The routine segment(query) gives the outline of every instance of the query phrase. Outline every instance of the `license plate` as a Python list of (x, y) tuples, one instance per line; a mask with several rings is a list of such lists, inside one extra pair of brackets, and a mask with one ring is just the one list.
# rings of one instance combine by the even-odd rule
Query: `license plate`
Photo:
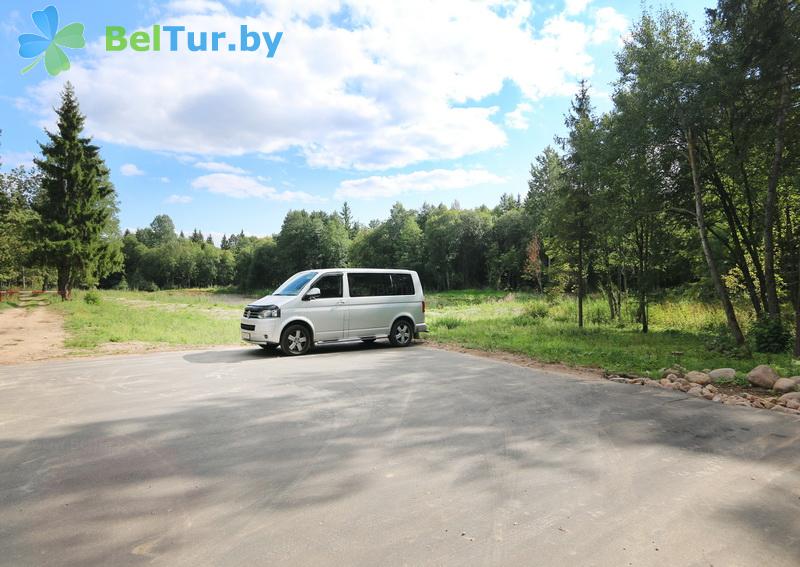
[(241, 333), (242, 339), (249, 340), (250, 338), (250, 333), (248, 332), (243, 332)]

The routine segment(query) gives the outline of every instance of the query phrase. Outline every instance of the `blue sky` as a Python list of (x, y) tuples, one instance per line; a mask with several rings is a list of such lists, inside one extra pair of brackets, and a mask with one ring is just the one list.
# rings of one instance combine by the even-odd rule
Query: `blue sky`
[[(494, 206), (502, 192), (525, 193), (530, 161), (563, 130), (563, 117), (579, 78), (590, 80), (597, 110), (607, 110), (615, 71), (613, 54), (642, 7), (639, 1), (572, 0), (548, 2), (371, 2), (366, 0), (295, 2), (272, 0), (194, 0), (109, 2), (98, 0), (63, 0), (56, 2), (61, 26), (74, 22), (84, 23), (87, 47), (67, 51), (73, 67), (52, 79), (41, 64), (23, 76), (19, 71), (31, 61), (18, 56), (18, 35), (37, 32), (30, 14), (52, 3), (48, 1), (9, 1), (0, 6), (0, 66), (3, 78), (0, 94), (0, 151), (4, 171), (19, 163), (29, 163), (53, 118), (52, 107), (65, 80), (73, 81), (87, 121), (87, 129), (101, 147), (120, 198), (120, 218), (123, 229), (147, 225), (157, 213), (168, 213), (180, 230), (197, 228), (215, 235), (240, 231), (259, 236), (276, 232), (286, 212), (297, 208), (335, 210), (347, 199), (359, 221), (383, 218), (396, 200), (413, 209), (426, 201)], [(183, 34), (174, 53), (163, 47), (160, 52), (105, 51), (105, 26), (151, 31), (153, 25), (184, 25), (187, 32), (224, 32), (237, 43), (242, 24), (251, 32), (284, 33), (271, 59), (264, 51), (189, 51)], [(706, 2), (678, 0), (670, 4), (688, 13), (700, 29)]]

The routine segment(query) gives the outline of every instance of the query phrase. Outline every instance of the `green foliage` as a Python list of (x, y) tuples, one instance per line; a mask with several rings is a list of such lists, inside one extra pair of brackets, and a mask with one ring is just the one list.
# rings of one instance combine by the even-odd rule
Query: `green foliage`
[(97, 305), (101, 302), (101, 298), (100, 294), (96, 291), (88, 291), (83, 294), (83, 300), (86, 304), (91, 305)]
[(791, 335), (781, 320), (765, 317), (756, 321), (752, 326), (750, 330), (750, 334), (755, 350), (759, 352), (770, 353), (781, 353), (788, 350), (791, 340)]
[(535, 300), (525, 305), (524, 316), (533, 319), (540, 319), (548, 316), (549, 312), (549, 306), (546, 301), (540, 300)]
[(68, 297), (74, 284), (84, 281), (92, 283), (122, 266), (116, 214), (116, 193), (109, 179), (109, 172), (99, 153), (99, 148), (83, 135), (84, 117), (81, 113), (72, 87), (68, 82), (61, 96), (61, 105), (56, 111), (58, 118), (57, 132), (47, 132), (48, 142), (40, 145), (43, 157), (34, 161), (41, 172), (41, 190), (33, 201), (33, 209), (41, 217), (36, 229), (41, 242), (39, 253), (44, 263), (54, 267), (58, 273), (58, 289)]

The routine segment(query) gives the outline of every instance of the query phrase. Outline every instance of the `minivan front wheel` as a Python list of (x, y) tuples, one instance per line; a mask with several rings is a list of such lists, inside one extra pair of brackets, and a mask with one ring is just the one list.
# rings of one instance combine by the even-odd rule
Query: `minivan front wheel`
[(394, 346), (408, 346), (411, 344), (413, 337), (413, 330), (411, 322), (406, 319), (398, 319), (392, 326), (389, 337), (390, 343)]
[(291, 355), (301, 355), (307, 353), (311, 346), (311, 334), (309, 330), (306, 326), (298, 324), (290, 325), (284, 330), (281, 341), (281, 347), (284, 354)]

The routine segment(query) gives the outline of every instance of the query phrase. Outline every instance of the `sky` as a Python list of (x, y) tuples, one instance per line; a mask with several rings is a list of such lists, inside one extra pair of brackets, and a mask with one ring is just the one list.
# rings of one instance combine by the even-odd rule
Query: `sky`
[[(616, 73), (614, 56), (642, 8), (640, 0), (471, 1), (277, 0), (134, 0), (123, 2), (100, 0), (5, 0), (0, 7), (0, 158), (3, 170), (30, 163), (55, 122), (54, 107), (66, 80), (74, 84), (89, 134), (100, 147), (119, 197), (121, 228), (146, 227), (157, 214), (167, 213), (185, 233), (197, 228), (216, 237), (234, 232), (261, 236), (277, 232), (289, 209), (338, 211), (346, 200), (359, 222), (385, 217), (395, 201), (413, 209), (425, 202), (493, 207), (503, 193), (525, 194), (531, 161), (564, 130), (563, 121), (579, 80), (588, 79), (596, 110), (608, 111)], [(85, 48), (64, 48), (71, 67), (52, 78), (41, 61), (23, 75), (20, 71), (35, 60), (19, 56), (19, 34), (41, 34), (31, 15), (53, 4), (58, 11), (58, 29), (77, 21), (85, 26)], [(687, 13), (700, 30), (709, 1), (675, 0), (667, 4)], [(124, 28), (125, 50), (108, 51), (106, 35), (108, 26)], [(160, 26), (160, 51), (153, 50), (154, 25)], [(246, 26), (248, 51), (242, 49), (242, 26)], [(212, 33), (224, 34), (212, 51)], [(184, 26), (184, 31), (165, 32), (168, 26)], [(136, 45), (146, 51), (130, 49), (137, 31)]]

